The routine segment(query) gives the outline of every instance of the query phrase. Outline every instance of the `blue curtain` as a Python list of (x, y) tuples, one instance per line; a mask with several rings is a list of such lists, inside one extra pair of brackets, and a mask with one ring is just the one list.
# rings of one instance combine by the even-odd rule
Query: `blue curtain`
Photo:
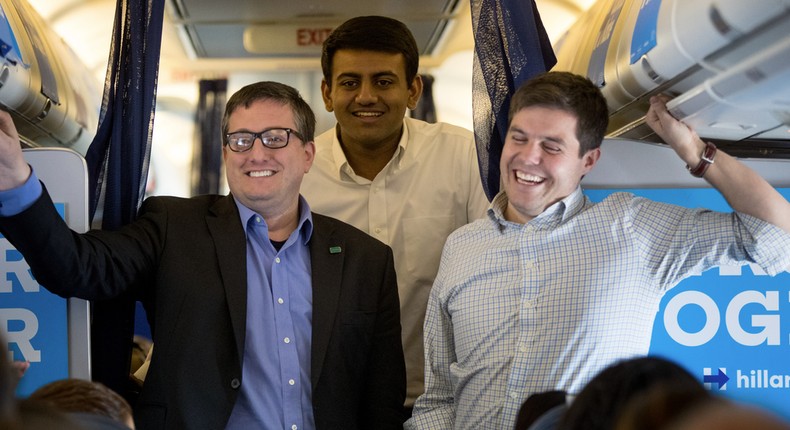
[(548, 70), (556, 64), (556, 58), (534, 1), (514, 0), (470, 0), (475, 49), (473, 72), (473, 104), (474, 130), (482, 181), (487, 197), (491, 200), (499, 190), (500, 179), (499, 162), (506, 133), (508, 110), (511, 96), (518, 86), (531, 77)]
[[(118, 0), (102, 104), (97, 133), (86, 153), (89, 176), (89, 199), (91, 223), (96, 226), (100, 219), (102, 229), (115, 230), (135, 219), (145, 191), (148, 169), (155, 108), (156, 90), (164, 13), (164, 0)], [(92, 327), (92, 361), (93, 379), (100, 381), (122, 394), (126, 394), (129, 377), (129, 367), (134, 318), (134, 297), (123, 297), (94, 303)]]

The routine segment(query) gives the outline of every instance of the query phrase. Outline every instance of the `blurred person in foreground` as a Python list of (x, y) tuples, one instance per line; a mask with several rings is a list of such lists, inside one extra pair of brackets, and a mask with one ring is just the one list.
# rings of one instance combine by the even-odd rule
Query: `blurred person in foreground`
[(0, 429), (5, 430), (95, 430), (85, 428), (65, 413), (46, 403), (37, 401), (17, 398), (15, 392), (21, 374), (16, 364), (8, 359), (9, 355), (6, 347), (7, 343), (4, 333), (1, 329), (0, 332)]
[(729, 401), (712, 401), (697, 405), (679, 417), (676, 421), (669, 424), (660, 430), (751, 430), (755, 429), (764, 430), (790, 430), (790, 423), (771, 412), (760, 407)]
[(612, 430), (750, 430), (754, 429), (767, 430), (790, 430), (790, 423), (772, 412), (760, 407), (725, 398), (717, 394), (707, 393), (703, 396), (671, 384), (660, 384), (628, 401), (617, 418)]
[(90, 420), (93, 416), (102, 417), (125, 426), (130, 429), (135, 429), (132, 413), (132, 409), (128, 402), (121, 396), (101, 383), (97, 382), (74, 378), (68, 378), (51, 382), (38, 388), (29, 395), (28, 399), (46, 402), (65, 412), (79, 414)]
[(685, 393), (701, 398), (708, 398), (708, 393), (702, 383), (687, 370), (669, 359), (652, 356), (620, 360), (604, 369), (585, 385), (579, 394), (572, 399), (556, 428), (564, 430), (613, 430), (627, 405), (633, 399), (643, 395), (660, 386), (670, 386)]
[(545, 392), (535, 393), (529, 396), (522, 404), (519, 410), (513, 430), (527, 430), (555, 428), (556, 424), (567, 409), (567, 393), (560, 390), (551, 390)]

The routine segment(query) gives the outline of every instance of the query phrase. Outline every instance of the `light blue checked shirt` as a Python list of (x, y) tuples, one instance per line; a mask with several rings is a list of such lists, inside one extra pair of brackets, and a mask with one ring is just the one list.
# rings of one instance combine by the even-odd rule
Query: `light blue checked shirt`
[(508, 201), (503, 192), (496, 196), (485, 218), (460, 228), (448, 238), (428, 304), (425, 326), (426, 369), (426, 393), (417, 400), (413, 418), (405, 424), (405, 429), (512, 429), (520, 406), (530, 394), (561, 388), (574, 395), (601, 369), (620, 359), (648, 353), (653, 322), (663, 293), (683, 279), (715, 266), (754, 261), (772, 276), (790, 267), (790, 235), (774, 226), (744, 214), (694, 210), (661, 203), (619, 192), (594, 205), (579, 189), (525, 225), (505, 221), (503, 213)]

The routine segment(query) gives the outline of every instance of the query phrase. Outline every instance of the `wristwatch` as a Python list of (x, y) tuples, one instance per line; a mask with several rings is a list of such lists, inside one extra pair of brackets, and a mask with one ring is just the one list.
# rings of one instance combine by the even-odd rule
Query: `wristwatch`
[(717, 147), (712, 143), (706, 141), (706, 145), (701, 154), (701, 159), (699, 163), (694, 167), (686, 166), (689, 171), (693, 176), (697, 177), (702, 178), (710, 165), (714, 163), (714, 159), (717, 151)]

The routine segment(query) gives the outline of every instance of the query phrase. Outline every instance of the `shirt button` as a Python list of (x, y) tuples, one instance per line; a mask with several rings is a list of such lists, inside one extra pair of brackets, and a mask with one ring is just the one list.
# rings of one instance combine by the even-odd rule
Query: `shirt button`
[(528, 350), (527, 346), (525, 344), (521, 344), (519, 347), (519, 349), (522, 353), (526, 353)]
[(281, 261), (279, 257), (276, 257), (275, 260), (276, 263), (280, 263)]
[(525, 301), (524, 303), (524, 307), (528, 309), (530, 309), (534, 307), (534, 303), (531, 301)]
[(519, 395), (517, 392), (510, 392), (510, 397), (515, 400), (516, 399), (518, 399)]
[(256, 217), (255, 219), (256, 223), (260, 223), (261, 222), (261, 218), (260, 217)]
[(238, 389), (240, 386), (240, 380), (237, 378), (233, 378), (231, 381), (231, 387), (234, 389)]
[(285, 342), (283, 343), (289, 344), (291, 340), (290, 339), (289, 337), (285, 337), (283, 341)]
[(285, 301), (281, 298), (278, 298), (277, 301), (279, 304), (283, 304), (284, 302)]
[(297, 424), (296, 426), (295, 424), (291, 426), (291, 429), (293, 430), (297, 430)]
[(380, 228), (376, 228), (375, 231), (375, 233), (381, 233), (382, 229)]
[(288, 384), (292, 386), (296, 383), (295, 382), (293, 379), (289, 379), (288, 383), (290, 383)]

